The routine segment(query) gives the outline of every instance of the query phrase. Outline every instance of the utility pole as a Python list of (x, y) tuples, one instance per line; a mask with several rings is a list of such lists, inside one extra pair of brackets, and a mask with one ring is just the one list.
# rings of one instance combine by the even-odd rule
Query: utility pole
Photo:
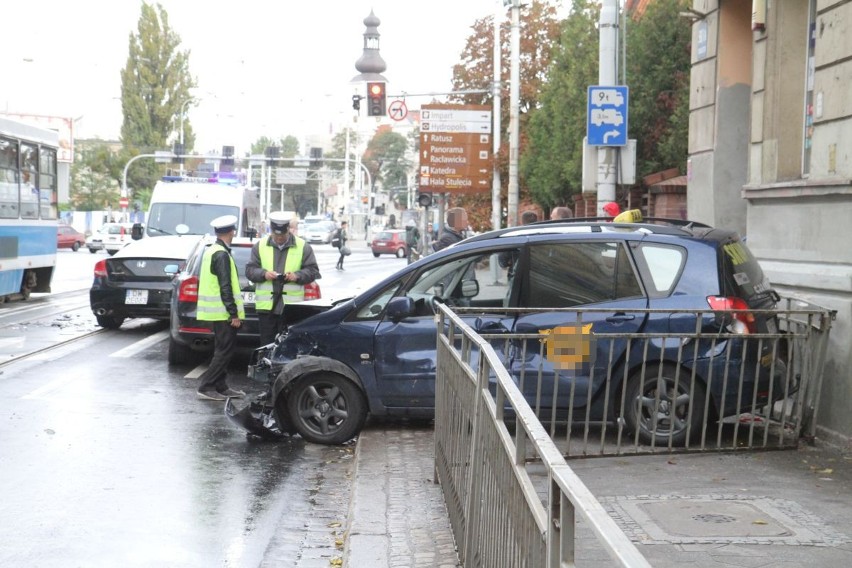
[[(606, 86), (616, 85), (616, 67), (618, 32), (618, 0), (603, 0), (599, 22), (599, 86)], [(598, 216), (604, 216), (603, 205), (609, 202), (615, 201), (615, 193), (618, 151), (615, 147), (599, 146), (597, 150), (597, 177), (596, 181), (597, 197), (596, 207)]]
[[(501, 64), (502, 58), (500, 36), (500, 22), (503, 15), (499, 4), (494, 16), (493, 35), (493, 53), (492, 57), (493, 73), (493, 149), (492, 153), (493, 167), (492, 196), (492, 230), (501, 229), (501, 218), (502, 208), (500, 195), (501, 189), (501, 180), (498, 159), (501, 142)], [(491, 271), (492, 281), (495, 285), (499, 279), (499, 270), (497, 254), (491, 257)]]
[[(510, 83), (509, 168), (508, 195), (508, 211), (507, 226), (516, 226), (518, 222), (519, 188), (518, 170), (519, 164), (519, 110), (520, 74), (519, 70), (520, 48), (520, 0), (511, 0), (512, 4), (511, 11), (511, 25), (510, 48), (511, 53), (510, 70)], [(505, 4), (509, 0), (503, 0)]]

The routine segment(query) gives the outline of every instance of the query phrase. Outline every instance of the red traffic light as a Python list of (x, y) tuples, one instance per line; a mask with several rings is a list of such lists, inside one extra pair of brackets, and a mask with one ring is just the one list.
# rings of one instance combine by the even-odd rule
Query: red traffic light
[(385, 83), (381, 82), (368, 82), (367, 84), (368, 116), (385, 116), (386, 112), (386, 102)]

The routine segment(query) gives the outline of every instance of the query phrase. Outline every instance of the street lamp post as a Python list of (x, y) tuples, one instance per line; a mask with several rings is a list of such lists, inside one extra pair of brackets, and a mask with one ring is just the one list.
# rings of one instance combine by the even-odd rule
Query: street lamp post
[[(180, 115), (180, 126), (179, 139), (181, 154), (185, 154), (184, 139), (184, 120), (186, 105), (194, 101), (191, 97), (185, 101), (181, 106)], [(183, 163), (182, 159), (179, 164), (179, 174), (182, 176), (184, 172)]]

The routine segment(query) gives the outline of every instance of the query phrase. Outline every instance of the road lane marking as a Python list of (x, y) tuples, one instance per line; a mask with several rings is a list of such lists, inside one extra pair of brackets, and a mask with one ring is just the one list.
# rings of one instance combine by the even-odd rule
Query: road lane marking
[(129, 358), (135, 355), (153, 345), (161, 341), (169, 336), (169, 330), (164, 330), (136, 342), (109, 355), (109, 357), (118, 358)]
[(43, 395), (51, 393), (63, 387), (78, 378), (78, 376), (72, 375), (58, 378), (21, 397), (21, 399), (40, 399)]
[(203, 373), (203, 372), (207, 370), (208, 366), (207, 364), (201, 364), (192, 370), (183, 377), (189, 379), (195, 379), (200, 377)]

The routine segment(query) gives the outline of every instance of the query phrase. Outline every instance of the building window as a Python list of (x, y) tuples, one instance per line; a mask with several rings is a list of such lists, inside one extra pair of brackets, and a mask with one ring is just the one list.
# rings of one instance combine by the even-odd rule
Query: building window
[(808, 32), (806, 82), (804, 112), (803, 153), (802, 166), (804, 178), (810, 174), (810, 162), (814, 128), (814, 84), (815, 62), (815, 46), (816, 0), (809, 0), (808, 19)]

